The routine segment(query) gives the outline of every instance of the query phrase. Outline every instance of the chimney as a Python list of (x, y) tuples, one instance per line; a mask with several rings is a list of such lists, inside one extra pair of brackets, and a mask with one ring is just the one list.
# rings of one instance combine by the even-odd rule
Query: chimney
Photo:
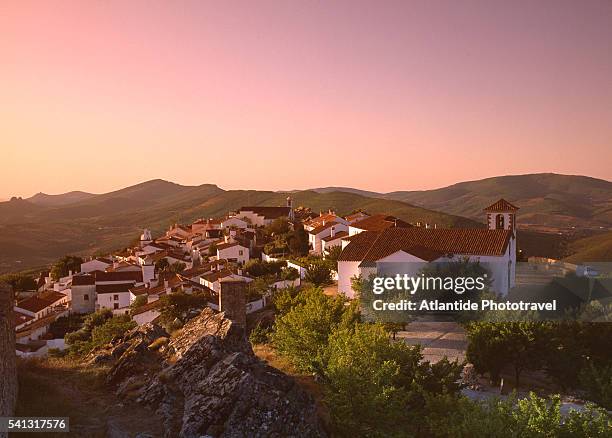
[(394, 223), (394, 227), (397, 227), (397, 218), (394, 218), (394, 222), (393, 220)]
[(335, 233), (335, 226), (332, 226), (331, 229), (330, 233), (330, 237), (334, 237)]

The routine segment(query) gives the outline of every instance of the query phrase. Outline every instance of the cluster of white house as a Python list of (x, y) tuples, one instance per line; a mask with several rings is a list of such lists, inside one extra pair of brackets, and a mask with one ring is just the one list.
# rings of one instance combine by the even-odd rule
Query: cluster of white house
[[(332, 247), (341, 247), (337, 270), (338, 292), (351, 298), (355, 295), (351, 285), (353, 277), (374, 274), (386, 263), (405, 263), (408, 267), (417, 262), (453, 260), (461, 257), (486, 263), (493, 272), (493, 290), (505, 295), (514, 284), (516, 257), (516, 207), (502, 199), (486, 208), (488, 227), (469, 229), (444, 229), (433, 226), (416, 226), (389, 215), (358, 212), (342, 217), (331, 211), (297, 219), (289, 197), (285, 207), (245, 207), (223, 218), (200, 219), (189, 225), (174, 224), (162, 237), (154, 239), (146, 228), (141, 236), (139, 246), (86, 261), (80, 267), (80, 272), (53, 281), (48, 274), (41, 275), (37, 294), (15, 304), (15, 320), (18, 342), (22, 344), (33, 343), (43, 338), (50, 324), (58, 318), (69, 313), (89, 313), (106, 307), (117, 314), (128, 314), (132, 303), (140, 296), (146, 297), (146, 304), (130, 314), (140, 325), (159, 317), (160, 297), (177, 291), (209, 293), (213, 307), (224, 280), (254, 281), (241, 269), (258, 247), (257, 228), (266, 226), (279, 218), (287, 218), (294, 226), (301, 223), (308, 234), (310, 253), (325, 257)], [(288, 266), (298, 269), (300, 278), (304, 278), (305, 268), (288, 260)], [(249, 310), (258, 309), (266, 303), (249, 303)], [(179, 270), (161, 268), (182, 263)], [(289, 283), (280, 281), (274, 287), (283, 287)], [(263, 261), (270, 260), (266, 253), (261, 254)]]

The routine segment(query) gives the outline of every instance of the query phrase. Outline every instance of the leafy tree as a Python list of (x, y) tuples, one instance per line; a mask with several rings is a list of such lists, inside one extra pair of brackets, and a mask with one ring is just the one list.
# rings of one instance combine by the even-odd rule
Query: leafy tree
[(340, 330), (333, 333), (329, 340), (327, 365), (325, 369), (326, 389), (326, 399), (331, 408), (332, 421), (336, 433), (341, 436), (352, 436), (393, 435), (398, 423), (404, 422), (411, 394), (406, 390), (414, 379), (421, 356), (419, 348), (410, 347), (403, 343), (390, 343), (384, 329), (380, 326), (374, 325), (358, 324), (354, 330)]
[(165, 272), (168, 268), (170, 265), (167, 259), (166, 258), (162, 258), (155, 263), (155, 270), (158, 272)]
[(32, 276), (26, 274), (20, 273), (14, 274), (7, 274), (0, 276), (0, 281), (10, 285), (14, 292), (20, 292), (25, 291), (36, 290), (37, 286), (37, 283)]
[(172, 263), (168, 269), (169, 272), (175, 273), (179, 273), (183, 272), (186, 268), (186, 264), (182, 262), (177, 262), (179, 261)]
[(299, 304), (304, 304), (307, 292), (300, 292), (298, 288), (292, 287), (288, 287), (276, 291), (273, 297), (273, 302), (277, 315), (283, 315), (287, 313), (294, 307)]
[(132, 329), (137, 326), (136, 322), (132, 321), (128, 315), (120, 315), (109, 319), (103, 324), (92, 329), (92, 342), (94, 347), (104, 345), (108, 343), (117, 336), (123, 335), (127, 331)]
[(68, 333), (64, 336), (65, 341), (69, 348), (69, 353), (75, 355), (83, 355), (88, 353), (96, 346), (92, 339), (92, 334), (95, 329), (104, 325), (108, 321), (113, 318), (113, 314), (111, 310), (105, 308), (88, 315), (85, 319), (82, 326), (79, 330)]
[(341, 326), (349, 327), (355, 323), (357, 312), (354, 306), (345, 307), (345, 299), (341, 297), (332, 297), (324, 295), (321, 289), (313, 288), (303, 293), (304, 302), (296, 305), (283, 315), (277, 317), (272, 338), (273, 342), (279, 353), (288, 357), (297, 368), (305, 372), (313, 372), (321, 374), (324, 353), (328, 338), (332, 331)]
[(318, 261), (309, 263), (306, 269), (305, 280), (311, 283), (316, 286), (322, 286), (331, 283), (332, 279), (332, 273), (330, 268), (328, 264), (323, 261)]
[(383, 326), (379, 324), (356, 324), (353, 330), (341, 329), (334, 331), (330, 337), (327, 352), (327, 365), (325, 369), (326, 399), (331, 409), (332, 422), (336, 433), (340, 436), (411, 436), (408, 425), (413, 422), (422, 422), (424, 398), (427, 394), (455, 394), (459, 388), (456, 382), (460, 376), (461, 365), (444, 360), (434, 365), (422, 361), (421, 348), (390, 340)]
[(267, 343), (269, 341), (269, 337), (271, 332), (271, 327), (264, 327), (259, 321), (251, 332), (249, 336), (249, 340), (252, 345), (263, 344)]
[(187, 315), (190, 310), (200, 310), (207, 306), (208, 302), (208, 296), (201, 294), (187, 294), (180, 292), (167, 295), (160, 298), (162, 301), (162, 306), (160, 312), (160, 318), (163, 323), (167, 324), (177, 319), (184, 322)]
[(287, 234), (291, 228), (288, 219), (283, 217), (279, 217), (273, 221), (267, 226), (265, 227), (264, 232), (268, 235), (276, 235), (274, 236), (280, 235)]
[(211, 256), (216, 256), (217, 254), (217, 244), (213, 242), (213, 243), (210, 244), (208, 248), (208, 255)]
[(248, 284), (247, 288), (248, 300), (258, 299), (269, 294), (271, 287), (271, 285), (275, 278), (267, 277), (259, 277), (254, 280)]
[(288, 247), (287, 242), (284, 236), (280, 236), (276, 235), (272, 241), (265, 244), (264, 247), (264, 252), (269, 255), (286, 255), (289, 251)]
[(612, 364), (605, 366), (598, 367), (591, 363), (590, 363), (581, 370), (579, 375), (580, 383), (587, 393), (588, 398), (608, 410), (612, 410)]
[(384, 322), (383, 326), (387, 332), (391, 334), (393, 340), (396, 340), (396, 336), (398, 332), (405, 329), (405, 323), (395, 322)]
[(520, 386), (520, 376), (525, 369), (536, 370), (543, 365), (547, 350), (544, 323), (536, 321), (515, 321), (500, 323), (484, 321), (467, 324), (467, 334), (469, 342), (467, 352), (467, 359), (473, 363), (477, 372), (488, 372), (493, 383), (498, 383), (500, 373), (506, 363), (513, 367), (516, 387)]
[(247, 274), (253, 277), (259, 277), (272, 275), (275, 276), (279, 275), (284, 267), (286, 266), (286, 262), (282, 261), (278, 261), (266, 262), (256, 259), (252, 259), (247, 262), (244, 269)]
[(83, 262), (82, 258), (77, 256), (67, 255), (57, 261), (53, 266), (50, 273), (52, 278), (56, 281), (63, 277), (67, 276), (71, 270), (74, 273), (80, 272), (80, 267)]
[(468, 341), (466, 356), (469, 362), (473, 364), (476, 371), (481, 374), (488, 373), (492, 384), (498, 385), (500, 381), (500, 375), (508, 359), (505, 354), (503, 337), (500, 332), (498, 325), (486, 322), (473, 322), (466, 326)]
[(581, 412), (571, 410), (564, 419), (561, 415), (560, 398), (557, 394), (546, 399), (530, 393), (528, 397), (518, 400), (514, 395), (505, 400), (492, 398), (483, 402), (470, 400), (464, 397), (456, 397), (447, 395), (426, 397), (422, 425), (417, 431), (416, 436), (445, 438), (449, 437), (460, 438), (485, 437), (508, 438), (526, 437), (530, 438), (611, 437), (612, 421), (606, 412), (588, 404)]
[(295, 257), (304, 256), (308, 254), (309, 250), (309, 246), (308, 235), (301, 224), (294, 226), (294, 230), (288, 234), (286, 239), (290, 254)]
[(140, 295), (136, 297), (136, 298), (130, 305), (130, 311), (132, 314), (141, 307), (148, 303), (148, 299), (147, 301), (147, 296), (144, 295)]
[(286, 267), (288, 268), (284, 268), (281, 272), (281, 279), (284, 280), (289, 281), (293, 281), (299, 278), (300, 276), (299, 271), (296, 269), (292, 267)]
[(337, 245), (328, 249), (324, 259), (330, 263), (330, 267), (334, 270), (337, 271), (338, 260), (340, 255), (342, 251), (342, 249), (341, 245)]

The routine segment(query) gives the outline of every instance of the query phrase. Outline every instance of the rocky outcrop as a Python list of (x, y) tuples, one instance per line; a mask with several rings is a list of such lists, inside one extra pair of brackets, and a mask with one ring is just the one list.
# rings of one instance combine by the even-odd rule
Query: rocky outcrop
[(130, 331), (122, 338), (114, 340), (106, 349), (98, 351), (89, 359), (94, 362), (111, 362), (112, 366), (107, 378), (110, 384), (116, 385), (118, 396), (150, 406), (163, 420), (167, 437), (319, 437), (325, 435), (318, 419), (314, 400), (288, 376), (260, 361), (254, 354), (241, 328), (224, 317), (223, 313), (216, 313), (207, 308), (198, 316), (189, 321), (178, 333), (171, 337), (160, 327), (154, 324), (148, 324)]
[[(15, 333), (13, 325), (14, 319), (12, 314), (13, 306), (13, 296), (12, 289), (4, 283), (0, 283), (0, 417), (5, 417), (13, 415), (15, 405), (17, 398), (17, 391), (18, 387), (17, 380), (15, 342)], [(0, 437), (7, 436), (0, 431)]]

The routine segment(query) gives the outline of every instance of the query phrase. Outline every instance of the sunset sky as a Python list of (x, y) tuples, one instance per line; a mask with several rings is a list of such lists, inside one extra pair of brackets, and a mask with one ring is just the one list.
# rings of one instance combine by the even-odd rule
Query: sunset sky
[(187, 185), (214, 183), (223, 188), (292, 189), (337, 185), (380, 191), (434, 188), (461, 181), (506, 174), (545, 172), (580, 174), (612, 180), (612, 1), (298, 1), (46, 1), (3, 0), (0, 4), (0, 198), (77, 190), (101, 193), (158, 177)]

